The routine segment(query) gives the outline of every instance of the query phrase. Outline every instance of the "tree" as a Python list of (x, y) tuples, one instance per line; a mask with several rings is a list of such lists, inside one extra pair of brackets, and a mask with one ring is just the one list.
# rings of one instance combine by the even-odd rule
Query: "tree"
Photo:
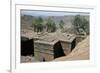
[(55, 32), (56, 30), (56, 25), (54, 21), (52, 20), (50, 19), (52, 18), (48, 18), (46, 25), (47, 31), (48, 32)]
[(80, 26), (84, 31), (85, 32), (87, 33), (85, 34), (89, 34), (89, 21), (87, 21), (84, 17), (82, 20), (82, 25)]
[(34, 19), (32, 24), (34, 28), (34, 32), (39, 32), (43, 31), (43, 20), (40, 16)]
[(63, 27), (64, 25), (64, 21), (62, 19), (59, 24), (60, 29), (61, 29), (65, 28)]
[(51, 18), (48, 18), (47, 20), (46, 27), (48, 33), (50, 31), (51, 23), (52, 22)]
[(51, 26), (51, 32), (55, 32), (56, 30), (56, 25), (54, 21)]
[(43, 22), (42, 16), (41, 18), (40, 16), (36, 18), (37, 25), (38, 24), (42, 24)]
[(37, 30), (37, 23), (36, 18), (34, 18), (32, 24), (33, 29), (34, 27), (34, 32), (38, 31)]
[(87, 33), (88, 35), (89, 31), (89, 23), (85, 18), (80, 16), (81, 15), (76, 15), (73, 22), (74, 28), (75, 29), (77, 33), (81, 34), (83, 32)]
[(73, 23), (74, 27), (77, 32), (79, 32), (79, 29), (81, 24), (81, 20), (80, 15), (76, 15), (74, 20)]

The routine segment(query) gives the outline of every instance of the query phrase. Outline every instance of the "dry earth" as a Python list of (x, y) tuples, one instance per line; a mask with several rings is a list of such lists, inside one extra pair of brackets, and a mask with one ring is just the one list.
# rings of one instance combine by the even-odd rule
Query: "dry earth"
[(33, 56), (21, 56), (21, 63), (27, 63), (38, 62)]

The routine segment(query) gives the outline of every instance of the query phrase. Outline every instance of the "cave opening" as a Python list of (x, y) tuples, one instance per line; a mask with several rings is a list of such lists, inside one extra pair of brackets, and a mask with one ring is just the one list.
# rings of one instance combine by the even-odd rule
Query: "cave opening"
[(54, 46), (54, 58), (59, 58), (57, 57), (65, 56), (63, 49), (60, 42), (61, 41), (57, 42)]
[(75, 48), (76, 44), (76, 39), (74, 39), (71, 44), (71, 51)]
[(30, 39), (25, 37), (21, 37), (21, 55), (24, 56), (30, 55), (34, 56), (34, 43), (33, 39)]

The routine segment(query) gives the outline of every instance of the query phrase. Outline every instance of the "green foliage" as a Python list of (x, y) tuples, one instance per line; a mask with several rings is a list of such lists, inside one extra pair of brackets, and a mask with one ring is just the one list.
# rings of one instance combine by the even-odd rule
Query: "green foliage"
[(57, 28), (56, 29), (56, 25), (53, 21), (51, 28), (52, 26), (51, 31), (51, 32), (55, 32)]
[(64, 27), (63, 28), (64, 25), (64, 21), (62, 19), (59, 24), (59, 26), (62, 30)]
[(42, 24), (43, 23), (43, 19), (39, 16), (35, 21), (38, 23), (36, 24)]
[(37, 23), (35, 18), (32, 23), (32, 28), (33, 26), (35, 33), (37, 30)]
[(84, 17), (82, 20), (82, 25), (80, 26), (84, 31), (85, 32), (88, 34), (89, 34), (89, 21), (87, 21)]
[(79, 29), (81, 24), (81, 20), (80, 15), (76, 15), (74, 20), (73, 23), (74, 27), (77, 32), (79, 32)]
[(48, 19), (45, 25), (43, 25), (43, 19), (41, 17), (37, 17), (39, 18), (36, 18), (33, 20), (32, 27), (34, 27), (34, 32), (41, 32), (45, 29), (48, 29), (45, 31), (50, 32), (55, 32), (56, 30), (56, 25), (54, 21), (52, 20), (50, 19), (52, 18), (48, 18)]
[(47, 31), (48, 32), (55, 32), (56, 30), (56, 26), (55, 22), (52, 22), (54, 21), (50, 19), (52, 18), (48, 18), (46, 25)]
[(43, 19), (40, 17), (38, 17), (34, 19), (32, 25), (34, 28), (34, 32), (39, 32), (43, 31), (44, 26), (43, 25)]
[(81, 15), (76, 15), (74, 21), (73, 20), (74, 29), (78, 32), (76, 33), (82, 34), (84, 32), (87, 34), (89, 34), (89, 21), (88, 21), (83, 17), (79, 16)]

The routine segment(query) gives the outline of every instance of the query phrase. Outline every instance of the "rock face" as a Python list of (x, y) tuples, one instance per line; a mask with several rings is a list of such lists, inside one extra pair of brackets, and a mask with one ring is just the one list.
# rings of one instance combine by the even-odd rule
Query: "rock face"
[(79, 43), (77, 45), (71, 53), (67, 56), (61, 57), (54, 60), (55, 61), (61, 61), (74, 60), (88, 60), (89, 58), (89, 35), (86, 39)]

